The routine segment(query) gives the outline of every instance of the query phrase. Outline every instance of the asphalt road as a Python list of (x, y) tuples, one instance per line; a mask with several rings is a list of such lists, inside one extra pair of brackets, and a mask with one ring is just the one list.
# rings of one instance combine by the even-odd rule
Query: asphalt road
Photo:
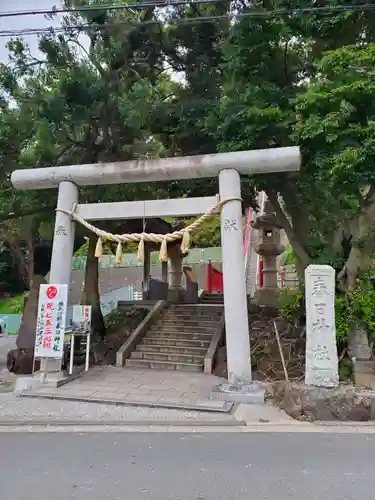
[(226, 434), (124, 433), (120, 434), (106, 433), (68, 434), (67, 433), (0, 433), (0, 498), (16, 500), (103, 500), (309, 500), (369, 500), (374, 498), (375, 435), (289, 434)]

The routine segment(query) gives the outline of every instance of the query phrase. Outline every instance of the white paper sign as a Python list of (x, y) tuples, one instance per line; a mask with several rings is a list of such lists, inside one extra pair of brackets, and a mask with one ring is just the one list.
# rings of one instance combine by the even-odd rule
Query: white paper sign
[(52, 358), (61, 359), (63, 355), (66, 315), (68, 296), (68, 285), (57, 285), (49, 284), (40, 286), (40, 291), (38, 309), (37, 325), (35, 346), (34, 353), (35, 357), (40, 358)]
[(92, 307), (87, 305), (77, 305), (73, 307), (73, 329), (80, 332), (85, 333), (89, 333), (91, 329), (91, 315)]

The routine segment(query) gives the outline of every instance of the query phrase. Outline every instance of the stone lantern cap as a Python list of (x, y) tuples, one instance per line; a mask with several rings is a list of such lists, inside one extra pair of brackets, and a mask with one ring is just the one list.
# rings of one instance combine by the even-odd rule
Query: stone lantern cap
[(271, 203), (266, 199), (264, 209), (264, 213), (256, 218), (254, 222), (251, 224), (253, 228), (258, 230), (265, 229), (282, 229), (283, 227), (278, 221)]

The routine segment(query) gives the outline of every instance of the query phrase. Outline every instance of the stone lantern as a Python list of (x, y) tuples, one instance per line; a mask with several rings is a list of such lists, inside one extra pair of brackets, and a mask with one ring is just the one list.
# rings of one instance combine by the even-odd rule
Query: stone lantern
[(264, 213), (260, 216), (252, 223), (252, 227), (258, 231), (258, 241), (255, 246), (255, 250), (263, 259), (263, 286), (255, 291), (255, 300), (259, 305), (273, 307), (278, 307), (278, 298), (277, 261), (277, 257), (284, 252), (285, 246), (281, 244), (281, 231), (282, 227), (277, 220), (274, 210), (269, 200), (265, 200)]

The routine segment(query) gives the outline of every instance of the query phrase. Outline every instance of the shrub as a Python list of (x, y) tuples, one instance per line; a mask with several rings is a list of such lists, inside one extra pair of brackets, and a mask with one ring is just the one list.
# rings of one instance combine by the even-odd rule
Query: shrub
[(304, 320), (305, 314), (304, 295), (298, 287), (286, 287), (281, 290), (279, 296), (279, 302), (282, 316), (289, 322), (295, 325), (300, 324)]
[(364, 328), (370, 338), (375, 338), (375, 292), (371, 278), (373, 274), (370, 269), (361, 273), (358, 278), (356, 288), (353, 293), (346, 296), (338, 295), (335, 302), (336, 322), (337, 339), (342, 342), (347, 340), (347, 334), (356, 323), (360, 323)]

